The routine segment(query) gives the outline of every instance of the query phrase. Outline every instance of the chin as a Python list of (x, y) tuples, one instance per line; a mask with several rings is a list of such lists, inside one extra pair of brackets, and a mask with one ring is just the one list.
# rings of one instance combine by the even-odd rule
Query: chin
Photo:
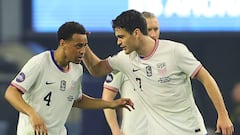
[(133, 51), (126, 51), (125, 49), (125, 54), (129, 54)]

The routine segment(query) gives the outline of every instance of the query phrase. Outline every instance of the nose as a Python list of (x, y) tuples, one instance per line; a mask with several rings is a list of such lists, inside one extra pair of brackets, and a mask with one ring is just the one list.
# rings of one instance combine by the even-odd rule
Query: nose
[(117, 39), (117, 44), (120, 46), (122, 43), (123, 42), (119, 39)]
[(156, 39), (156, 35), (157, 35), (155, 31), (154, 30), (150, 30), (152, 31), (149, 31), (149, 36), (154, 39)]
[(84, 54), (86, 51), (86, 46), (85, 46), (83, 47), (79, 50), (80, 55), (81, 54)]

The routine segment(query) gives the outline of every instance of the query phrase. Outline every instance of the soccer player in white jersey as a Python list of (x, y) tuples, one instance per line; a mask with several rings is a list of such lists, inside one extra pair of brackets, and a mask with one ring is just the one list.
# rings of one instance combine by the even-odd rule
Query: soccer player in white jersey
[(125, 107), (129, 110), (133, 105), (130, 99), (122, 99), (111, 102), (105, 101), (101, 99), (95, 99), (82, 93), (81, 83), (83, 72), (82, 65), (80, 64), (85, 52), (85, 47), (88, 43), (85, 28), (80, 24), (76, 22), (66, 22), (58, 29), (58, 38), (59, 44), (57, 49), (43, 52), (33, 57), (29, 60), (11, 83), (11, 85), (6, 89), (5, 97), (10, 103), (14, 107), (20, 112), (17, 130), (17, 135), (32, 135), (36, 134), (47, 135), (68, 135), (64, 125), (69, 114), (71, 108), (74, 107), (89, 109), (95, 109), (112, 108)]
[(190, 79), (197, 79), (203, 84), (217, 112), (217, 117), (216, 132), (220, 132), (224, 135), (232, 135), (234, 130), (232, 122), (231, 122), (220, 91), (218, 85), (208, 71), (204, 67), (183, 44), (167, 40), (154, 40), (148, 36), (146, 21), (140, 12), (133, 10), (128, 10), (123, 12), (112, 21), (112, 25), (117, 39), (117, 43), (123, 50), (116, 55), (103, 60), (97, 57), (87, 45), (86, 50), (86, 54), (83, 60), (90, 73), (94, 76), (100, 76), (105, 75), (113, 71), (119, 71), (124, 73), (130, 80), (144, 108), (148, 122), (148, 126), (147, 135), (206, 135), (207, 133), (203, 119), (194, 101)]
[[(146, 135), (147, 133), (145, 129), (147, 128), (147, 123), (145, 111), (139, 99), (138, 98), (137, 94), (126, 75), (125, 75), (121, 72), (117, 72), (119, 73), (110, 73), (106, 78), (103, 89), (102, 99), (109, 101), (112, 101), (116, 96), (119, 91), (121, 97), (127, 97), (131, 99), (134, 103), (135, 108), (132, 112), (128, 112), (125, 110), (120, 110), (120, 117), (123, 120), (119, 120), (121, 124), (121, 130), (118, 123), (119, 123), (117, 119), (117, 114), (115, 110), (109, 109), (104, 109), (105, 116), (110, 127), (112, 134), (113, 135)], [(152, 13), (144, 11), (142, 13), (147, 23), (148, 35), (152, 38), (158, 41), (160, 33), (158, 20), (156, 16)]]

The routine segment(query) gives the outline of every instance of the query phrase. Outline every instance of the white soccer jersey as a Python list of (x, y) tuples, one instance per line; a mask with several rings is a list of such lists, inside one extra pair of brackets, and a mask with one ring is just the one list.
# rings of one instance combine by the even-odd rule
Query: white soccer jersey
[[(31, 58), (25, 65), (20, 72), (16, 77), (10, 84), (20, 89), (23, 94), (23, 99), (31, 106), (32, 106), (44, 121), (48, 129), (48, 135), (66, 135), (66, 129), (64, 125), (74, 101), (81, 98), (82, 94), (81, 83), (83, 71), (81, 65), (72, 63), (69, 64), (69, 71), (63, 72), (54, 59), (53, 55), (53, 51), (46, 51)], [(34, 134), (30, 121), (28, 116), (20, 112), (19, 117), (17, 132), (18, 135), (30, 135)]]
[(115, 74), (112, 73), (108, 75), (107, 74), (106, 80), (104, 83), (104, 87), (115, 92), (119, 92), (123, 98), (129, 98), (133, 101), (135, 109), (130, 112), (126, 109), (122, 109), (123, 115), (122, 119), (122, 123), (121, 128), (124, 134), (125, 133), (127, 135), (145, 135), (147, 134), (146, 129), (145, 131), (147, 125), (146, 116), (144, 109), (141, 104), (140, 100), (139, 100), (136, 92), (132, 86), (129, 80), (123, 73), (119, 72)]
[(131, 54), (127, 55), (122, 51), (115, 56), (108, 58), (109, 65), (115, 70), (121, 71), (127, 75), (141, 100), (142, 104), (146, 111), (148, 122), (148, 131), (147, 135), (203, 135), (207, 134), (203, 119), (195, 103), (192, 92), (190, 77), (194, 77), (202, 66), (201, 64), (183, 44), (167, 40), (158, 40), (151, 55), (145, 58), (140, 58), (136, 52), (132, 52)]

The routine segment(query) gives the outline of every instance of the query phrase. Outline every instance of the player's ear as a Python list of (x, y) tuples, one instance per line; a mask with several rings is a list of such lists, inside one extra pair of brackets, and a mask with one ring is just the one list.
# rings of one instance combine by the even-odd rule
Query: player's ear
[(63, 39), (60, 39), (59, 44), (59, 46), (63, 46), (65, 42)]
[(135, 36), (138, 36), (141, 32), (139, 28), (136, 28), (133, 32), (134, 37)]

